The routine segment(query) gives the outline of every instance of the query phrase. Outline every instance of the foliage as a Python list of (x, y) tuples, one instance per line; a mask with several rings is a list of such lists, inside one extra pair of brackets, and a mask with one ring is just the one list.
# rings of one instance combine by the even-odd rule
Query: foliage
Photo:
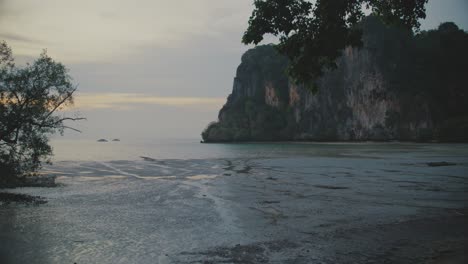
[[(325, 73), (319, 82), (320, 87), (331, 87), (312, 96), (307, 90), (299, 90), (299, 96), (303, 99), (297, 104), (290, 105), (289, 93), (291, 86), (284, 72), (288, 62), (272, 45), (257, 46), (245, 53), (237, 72), (235, 89), (220, 113), (219, 122), (209, 127), (203, 137), (204, 141), (275, 140), (307, 139), (318, 140), (336, 140), (339, 132), (349, 128), (354, 129), (355, 124), (347, 123), (347, 119), (355, 114), (355, 110), (346, 105), (350, 83), (356, 86), (356, 90), (365, 89), (362, 80), (368, 77), (379, 78), (382, 89), (375, 89), (368, 95), (371, 99), (392, 101), (395, 97), (399, 107), (387, 109), (385, 121), (372, 129), (372, 138), (410, 140), (468, 141), (468, 67), (468, 33), (460, 29), (452, 22), (443, 23), (436, 29), (413, 34), (407, 30), (383, 23), (377, 16), (367, 16), (356, 26), (362, 30), (363, 49), (359, 51), (351, 49), (347, 49), (349, 57), (336, 60), (339, 66), (337, 70)], [(279, 103), (275, 108), (265, 104), (265, 89), (266, 85), (278, 89)], [(421, 122), (427, 123), (427, 128), (412, 128)], [(355, 136), (351, 133), (348, 139), (353, 140)]]
[(250, 18), (248, 27), (241, 41), (246, 44), (257, 44), (261, 42), (265, 34), (271, 34), (279, 38), (278, 50), (289, 58), (290, 62), (288, 73), (295, 82), (305, 84), (310, 90), (316, 90), (315, 80), (322, 75), (324, 70), (337, 68), (336, 59), (341, 56), (342, 50), (347, 46), (362, 46), (361, 31), (356, 25), (364, 16), (365, 10), (369, 10), (374, 14), (389, 23), (398, 25), (408, 30), (419, 29), (418, 19), (425, 18), (425, 5), (428, 0), (317, 0), (313, 2), (304, 0), (254, 0), (255, 8)]
[(40, 167), (42, 162), (47, 161), (53, 150), (48, 143), (48, 135), (58, 132), (62, 134), (65, 128), (74, 129), (66, 126), (65, 121), (71, 121), (83, 119), (78, 117), (67, 117), (58, 115), (57, 111), (73, 104), (73, 94), (76, 90), (67, 69), (63, 64), (56, 62), (47, 55), (45, 51), (31, 64), (21, 67), (15, 65), (11, 50), (5, 42), (0, 42), (0, 171), (2, 177), (11, 176), (19, 176), (37, 171)]
[(447, 22), (440, 25), (437, 30), (432, 30), (419, 34), (415, 39), (415, 53), (413, 57), (416, 64), (413, 77), (422, 80), (420, 86), (425, 88), (428, 93), (432, 94), (438, 104), (441, 105), (441, 115), (456, 116), (467, 115), (468, 97), (467, 85), (468, 79), (468, 48), (468, 34), (459, 28), (453, 22)]

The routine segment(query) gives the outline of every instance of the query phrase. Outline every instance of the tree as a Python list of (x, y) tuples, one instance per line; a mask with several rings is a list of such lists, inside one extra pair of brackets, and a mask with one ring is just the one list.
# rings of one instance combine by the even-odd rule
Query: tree
[(249, 25), (242, 39), (243, 44), (257, 44), (261, 42), (265, 34), (271, 34), (279, 38), (278, 50), (289, 58), (290, 62), (288, 69), (289, 75), (295, 82), (305, 84), (310, 90), (317, 90), (314, 81), (323, 74), (324, 70), (336, 68), (336, 59), (341, 56), (342, 50), (347, 46), (353, 46), (358, 47), (362, 45), (361, 38), (362, 33), (358, 25), (359, 21), (364, 17), (366, 9), (386, 22), (412, 30), (418, 30), (420, 25), (418, 20), (425, 17), (425, 5), (429, 0), (318, 0), (314, 1), (300, 0), (254, 0), (254, 10), (249, 20)]
[(50, 58), (45, 51), (31, 64), (21, 67), (15, 65), (11, 50), (5, 42), (0, 42), (0, 182), (6, 180), (1, 177), (13, 179), (17, 176), (35, 172), (41, 167), (42, 162), (48, 162), (53, 150), (48, 143), (48, 136), (56, 132), (63, 133), (64, 129), (77, 130), (66, 125), (65, 121), (74, 121), (84, 119), (79, 117), (67, 117), (57, 114), (58, 111), (73, 104), (73, 95), (76, 89), (66, 67)]

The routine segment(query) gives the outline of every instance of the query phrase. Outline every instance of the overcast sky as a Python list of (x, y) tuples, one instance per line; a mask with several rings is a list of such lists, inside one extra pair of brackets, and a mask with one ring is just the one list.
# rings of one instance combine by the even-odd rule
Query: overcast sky
[[(51, 57), (67, 65), (79, 89), (76, 100), (76, 110), (89, 119), (75, 126), (84, 131), (79, 136), (73, 132), (66, 133), (65, 138), (81, 137), (88, 138), (136, 137), (143, 138), (186, 137), (197, 138), (204, 127), (211, 121), (216, 120), (218, 111), (231, 91), (233, 79), (242, 54), (250, 47), (241, 44), (240, 40), (252, 10), (252, 0), (79, 0), (0, 0), (0, 40), (5, 40), (12, 48), (17, 60), (24, 62), (38, 56), (45, 47)], [(468, 30), (468, 0), (429, 0), (426, 20), (422, 22), (422, 29), (436, 28), (443, 21), (453, 21), (463, 29)]]

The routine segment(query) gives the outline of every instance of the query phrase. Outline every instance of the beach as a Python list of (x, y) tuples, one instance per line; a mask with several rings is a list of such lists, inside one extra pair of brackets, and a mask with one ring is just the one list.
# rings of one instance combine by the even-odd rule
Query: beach
[[(213, 145), (197, 144), (192, 150), (193, 154), (182, 156), (175, 152), (165, 158), (158, 154), (138, 149), (142, 154), (131, 159), (120, 156), (88, 159), (58, 160), (43, 169), (43, 174), (56, 176), (57, 188), (21, 188), (1, 191), (41, 197), (47, 200), (45, 204), (30, 204), (12, 203), (0, 205), (0, 263), (465, 263), (468, 232), (468, 144), (415, 144), (411, 143), (313, 144), (272, 143), (268, 144)], [(197, 148), (209, 148), (205, 153), (196, 158)]]

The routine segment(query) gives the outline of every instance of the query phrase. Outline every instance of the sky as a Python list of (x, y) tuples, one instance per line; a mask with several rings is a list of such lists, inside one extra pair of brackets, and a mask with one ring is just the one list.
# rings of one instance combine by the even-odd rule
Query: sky
[[(65, 138), (187, 138), (199, 138), (202, 130), (208, 123), (217, 119), (217, 114), (231, 91), (234, 76), (242, 54), (253, 46), (244, 46), (240, 41), (253, 8), (251, 0), (79, 0), (0, 0), (0, 40), (5, 40), (12, 48), (17, 61), (21, 63), (32, 61), (45, 48), (51, 57), (67, 66), (78, 88), (73, 109), (69, 110), (71, 114), (84, 116), (88, 119), (72, 125), (83, 132), (66, 131)], [(422, 23), (422, 29), (431, 29), (446, 21), (453, 21), (462, 28), (468, 31), (468, 0), (430, 0), (427, 9), (427, 17)]]

